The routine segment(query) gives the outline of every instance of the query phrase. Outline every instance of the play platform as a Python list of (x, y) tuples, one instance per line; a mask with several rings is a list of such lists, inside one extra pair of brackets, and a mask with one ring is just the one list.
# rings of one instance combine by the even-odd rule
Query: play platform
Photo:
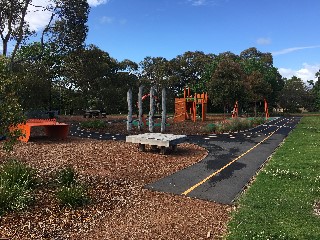
[(178, 144), (185, 142), (187, 140), (187, 136), (185, 135), (164, 134), (160, 133), (144, 133), (146, 134), (132, 135), (126, 137), (126, 142), (137, 143), (139, 144), (139, 150), (141, 151), (145, 151), (145, 145), (149, 145), (153, 148), (157, 148), (160, 147), (160, 151), (161, 155), (166, 153), (166, 148), (170, 147), (174, 150), (176, 150)]

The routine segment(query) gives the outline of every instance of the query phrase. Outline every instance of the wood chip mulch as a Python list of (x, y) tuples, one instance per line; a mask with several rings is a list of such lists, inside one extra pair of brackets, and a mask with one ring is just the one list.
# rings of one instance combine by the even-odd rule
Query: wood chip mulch
[[(162, 155), (149, 149), (145, 152), (139, 152), (137, 145), (118, 141), (102, 141), (76, 138), (72, 137), (65, 141), (55, 141), (40, 137), (26, 143), (18, 143), (11, 155), (26, 163), (37, 171), (37, 178), (42, 179), (35, 191), (35, 203), (22, 212), (8, 213), (0, 217), (0, 238), (9, 239), (220, 239), (226, 231), (226, 224), (230, 217), (231, 206), (163, 193), (148, 191), (143, 186), (202, 160), (207, 154), (207, 150), (192, 144), (181, 144), (176, 152), (170, 152), (166, 155)], [(74, 209), (61, 207), (55, 198), (55, 190), (52, 184), (52, 180), (57, 171), (67, 166), (72, 166), (78, 175), (79, 181), (85, 185), (91, 200), (87, 206)], [(10, 156), (0, 151), (0, 163)]]

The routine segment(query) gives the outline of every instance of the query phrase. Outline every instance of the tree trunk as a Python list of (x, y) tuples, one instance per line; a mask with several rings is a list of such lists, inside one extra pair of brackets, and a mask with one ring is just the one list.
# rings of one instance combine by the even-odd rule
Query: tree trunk
[(127, 97), (128, 109), (127, 124), (127, 130), (129, 133), (132, 129), (132, 91), (130, 88), (127, 93)]
[(166, 88), (163, 88), (162, 91), (162, 114), (161, 129), (161, 133), (165, 132), (166, 124)]
[(153, 132), (154, 128), (154, 119), (153, 121), (154, 115), (154, 89), (153, 85), (150, 89), (150, 105), (149, 120), (149, 131), (152, 132)]
[(143, 120), (142, 117), (143, 113), (142, 104), (142, 98), (143, 90), (143, 86), (141, 86), (139, 87), (138, 100), (138, 108), (139, 112), (138, 115), (139, 121), (138, 130), (141, 131), (142, 129)]
[(27, 13), (28, 7), (30, 4), (31, 0), (26, 0), (24, 4), (25, 4), (22, 10), (22, 15), (20, 20), (19, 27), (17, 30), (18, 36), (16, 42), (16, 43), (13, 50), (11, 54), (11, 64), (10, 62), (11, 67), (12, 67), (16, 53), (20, 46), (24, 36), (25, 32), (25, 29), (24, 31), (23, 27), (25, 20), (25, 18)]

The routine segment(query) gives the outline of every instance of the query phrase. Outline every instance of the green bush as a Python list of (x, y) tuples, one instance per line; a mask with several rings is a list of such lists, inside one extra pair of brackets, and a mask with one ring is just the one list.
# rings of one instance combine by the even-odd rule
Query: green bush
[(76, 175), (74, 169), (69, 166), (64, 169), (58, 172), (57, 176), (57, 180), (59, 185), (56, 196), (59, 202), (62, 206), (73, 207), (77, 207), (82, 206), (88, 203), (89, 199), (87, 195), (86, 190), (83, 186), (76, 181)]
[(35, 173), (33, 169), (29, 167), (22, 163), (18, 162), (18, 161), (13, 159), (8, 161), (2, 166), (0, 174), (0, 178), (4, 181), (10, 186), (16, 185), (23, 186), (26, 188), (33, 188), (36, 182), (35, 179)]
[(235, 132), (237, 131), (249, 129), (253, 127), (261, 124), (265, 122), (265, 118), (244, 118), (246, 119), (238, 118), (234, 118), (236, 119), (231, 119), (230, 121), (218, 123), (219, 124), (208, 124), (206, 127), (205, 131), (208, 132), (215, 132), (219, 133), (226, 132)]
[(76, 178), (74, 169), (70, 166), (67, 167), (58, 172), (57, 176), (57, 180), (59, 184), (63, 186), (70, 187), (71, 185), (76, 183), (75, 177)]
[(23, 164), (15, 160), (10, 160), (3, 165), (0, 172), (0, 215), (7, 211), (16, 210), (21, 210), (25, 208), (33, 201), (32, 190), (36, 183), (35, 178), (34, 171), (30, 168)]
[(252, 118), (251, 121), (253, 126), (255, 126), (265, 123), (266, 121), (264, 117), (254, 117), (256, 118)]
[(106, 125), (105, 121), (101, 120), (94, 120), (90, 121), (87, 121), (80, 123), (81, 128), (96, 129), (103, 129), (107, 126)]
[(32, 194), (32, 190), (16, 184), (13, 185), (4, 180), (0, 179), (0, 215), (8, 211), (15, 210), (22, 210), (26, 208), (34, 199)]
[(215, 132), (217, 128), (217, 125), (213, 123), (212, 123), (210, 124), (209, 124), (205, 127), (204, 132), (208, 133)]
[(82, 206), (88, 203), (89, 201), (84, 187), (79, 184), (75, 184), (68, 187), (69, 186), (63, 186), (59, 188), (57, 193), (57, 197), (61, 205), (71, 207), (77, 207)]

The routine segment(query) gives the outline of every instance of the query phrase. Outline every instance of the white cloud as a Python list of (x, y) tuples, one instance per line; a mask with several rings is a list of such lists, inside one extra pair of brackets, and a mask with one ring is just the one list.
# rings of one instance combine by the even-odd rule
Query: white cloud
[(320, 48), (320, 45), (316, 45), (314, 46), (298, 47), (288, 48), (273, 52), (272, 53), (273, 56), (287, 54), (292, 52), (301, 50), (308, 49)]
[(47, 0), (34, 0), (32, 1), (33, 5), (29, 5), (28, 9), (28, 13), (26, 16), (26, 21), (29, 23), (31, 30), (38, 31), (43, 28), (47, 25), (51, 16), (51, 14), (49, 11), (45, 11), (44, 9), (49, 3), (49, 1)]
[(315, 74), (319, 71), (320, 67), (320, 64), (311, 65), (304, 62), (302, 68), (298, 69), (298, 70), (283, 68), (279, 68), (279, 73), (284, 77), (289, 79), (290, 78), (293, 76), (295, 76), (302, 79), (305, 83), (308, 80), (316, 80)]
[(110, 0), (88, 0), (88, 4), (91, 6), (96, 7), (96, 6), (108, 3)]
[(104, 16), (101, 18), (100, 19), (100, 23), (105, 24), (110, 24), (114, 22), (114, 19), (112, 17)]
[(271, 44), (271, 39), (269, 38), (259, 38), (258, 40), (257, 38), (257, 42), (256, 40), (257, 44), (262, 45), (267, 45)]
[(119, 20), (115, 18), (106, 16), (104, 16), (100, 18), (99, 21), (102, 24), (110, 24), (117, 23), (115, 24), (125, 25), (127, 23), (127, 19), (121, 19)]
[(221, 4), (222, 3), (226, 3), (230, 1), (228, 0), (186, 0), (187, 3), (192, 5), (193, 6), (216, 6)]
[[(33, 0), (31, 5), (29, 6), (28, 11), (29, 11), (26, 17), (26, 21), (29, 23), (31, 30), (38, 31), (44, 28), (48, 23), (52, 14), (48, 11), (45, 11), (44, 8), (45, 7), (50, 3), (50, 0)], [(108, 3), (110, 0), (88, 0), (88, 4), (93, 7), (104, 4)], [(42, 9), (38, 7), (33, 7), (35, 6), (39, 6), (43, 7)]]
[(207, 1), (205, 0), (189, 0), (189, 3), (190, 1), (192, 5), (195, 6), (200, 6), (208, 4), (207, 3)]
[(201, 6), (214, 5), (218, 5), (221, 1), (225, 2), (229, 0), (187, 0), (188, 3), (191, 3), (192, 6)]

